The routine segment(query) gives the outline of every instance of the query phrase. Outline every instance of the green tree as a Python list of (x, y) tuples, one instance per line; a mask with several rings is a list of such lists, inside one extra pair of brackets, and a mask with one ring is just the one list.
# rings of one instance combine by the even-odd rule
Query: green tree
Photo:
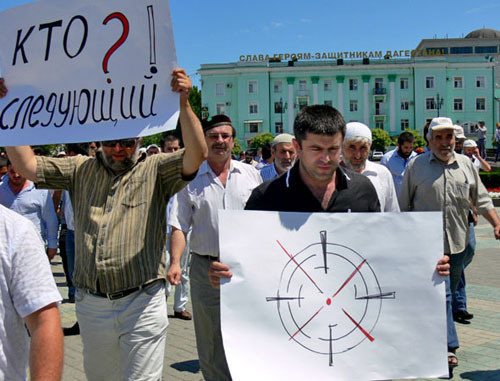
[(267, 132), (265, 133), (259, 134), (253, 137), (250, 142), (249, 146), (252, 148), (257, 149), (262, 147), (268, 143), (272, 144), (274, 137), (271, 133)]
[(152, 144), (158, 144), (156, 145), (160, 146), (160, 141), (163, 134), (164, 133), (158, 133), (158, 134), (147, 136), (142, 138), (142, 146), (145, 147), (146, 147)]
[(239, 142), (238, 139), (239, 138), (234, 137), (234, 148), (233, 146), (232, 153), (237, 156), (238, 156), (241, 151), (242, 151), (242, 147)]
[(200, 120), (201, 118), (201, 90), (199, 90), (197, 86), (193, 86), (191, 91), (189, 95), (189, 100), (192, 108), (194, 112), (198, 117)]
[(388, 132), (382, 129), (373, 129), (371, 130), (372, 134), (372, 147), (371, 147), (373, 151), (380, 151), (385, 152), (387, 146), (390, 146), (392, 142), (391, 138)]

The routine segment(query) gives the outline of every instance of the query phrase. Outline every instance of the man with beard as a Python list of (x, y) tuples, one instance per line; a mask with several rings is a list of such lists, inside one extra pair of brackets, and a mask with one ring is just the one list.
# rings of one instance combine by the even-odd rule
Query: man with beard
[(481, 170), (487, 172), (491, 172), (491, 166), (486, 160), (481, 157), (477, 143), (473, 140), (469, 139), (464, 141), (463, 146), (463, 154), (467, 156), (472, 162), (477, 171)]
[(467, 139), (464, 133), (463, 127), (459, 126), (460, 125), (455, 125), (455, 152), (461, 154), (462, 154), (463, 146), (464, 141)]
[(359, 122), (352, 122), (346, 124), (346, 134), (343, 143), (342, 160), (341, 164), (348, 169), (366, 176), (372, 183), (377, 193), (380, 204), (381, 212), (399, 212), (399, 207), (393, 181), (391, 174), (387, 168), (381, 165), (372, 162), (367, 159), (371, 148), (372, 138), (372, 134), (369, 127)]
[(293, 135), (284, 133), (276, 136), (273, 141), (271, 152), (274, 157), (274, 163), (263, 167), (260, 171), (263, 181), (267, 181), (276, 177), (289, 170), (294, 164), (296, 155), (296, 151), (293, 145)]
[(381, 160), (380, 164), (386, 166), (392, 174), (397, 195), (399, 195), (406, 167), (408, 164), (417, 154), (413, 151), (415, 138), (410, 132), (406, 131), (399, 135), (398, 139), (397, 148), (386, 153)]
[(76, 312), (82, 337), (85, 374), (89, 380), (161, 380), (167, 325), (165, 286), (166, 272), (165, 264), (166, 234), (165, 210), (169, 199), (192, 179), (206, 156), (207, 149), (200, 123), (190, 106), (188, 96), (191, 89), (191, 81), (183, 69), (175, 69), (172, 73), (171, 90), (180, 94), (180, 121), (186, 149), (173, 154), (162, 154), (138, 157), (139, 138), (104, 141), (95, 158), (80, 156), (61, 158), (35, 157), (30, 147), (7, 147), (7, 152), (15, 167), (26, 177), (36, 182), (40, 188), (64, 189), (69, 191), (74, 211), (76, 259), (73, 281), (76, 288)]
[(172, 228), (170, 245), (171, 263), (168, 273), (168, 278), (172, 285), (179, 285), (182, 272), (180, 263), (186, 244), (186, 235), (191, 227), (190, 246), (192, 259), (189, 277), (190, 279), (193, 315), (199, 360), (204, 379), (208, 381), (222, 381), (231, 379), (223, 347), (220, 325), (220, 292), (210, 286), (208, 275), (209, 264), (219, 257), (218, 209), (243, 209), (253, 189), (262, 182), (259, 172), (251, 166), (239, 161), (231, 160), (231, 152), (234, 146), (235, 131), (229, 118), (224, 115), (217, 115), (209, 119), (204, 119), (202, 123), (209, 152), (207, 160), (202, 164), (195, 179), (174, 197), (168, 223)]
[(494, 235), (496, 239), (500, 239), (500, 223), (492, 202), (471, 161), (466, 156), (454, 153), (455, 141), (454, 126), (450, 118), (440, 117), (432, 119), (429, 128), (428, 137), (430, 145), (430, 151), (415, 158), (407, 167), (399, 197), (401, 211), (443, 211), (444, 245), (444, 254), (450, 258), (450, 277), (446, 279), (447, 322), (448, 332), (448, 359), (450, 370), (459, 364), (455, 352), (459, 345), (458, 338), (453, 320), (451, 304), (452, 294), (456, 291), (462, 272), (463, 264), (467, 249), (469, 223), (468, 218), (471, 202), (477, 208), (477, 212), (485, 217), (494, 228)]

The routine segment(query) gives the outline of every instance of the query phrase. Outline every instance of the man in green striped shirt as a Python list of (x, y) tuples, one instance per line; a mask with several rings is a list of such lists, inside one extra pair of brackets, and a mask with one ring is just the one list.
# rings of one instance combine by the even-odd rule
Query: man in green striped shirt
[(164, 215), (169, 198), (194, 178), (200, 165), (206, 157), (207, 149), (200, 122), (190, 107), (188, 97), (192, 83), (182, 68), (172, 71), (172, 90), (180, 94), (180, 120), (185, 148), (174, 154), (160, 154), (149, 157), (138, 155), (139, 139), (134, 138), (103, 142), (95, 158), (79, 156), (66, 158), (35, 157), (28, 146), (7, 148), (10, 159), (18, 171), (42, 188), (69, 190), (74, 209), (76, 258), (73, 283), (76, 287), (76, 308), (84, 349), (84, 366), (88, 380), (112, 380), (116, 379), (137, 380), (161, 380), (167, 324), (168, 325), (164, 282), (166, 278), (165, 258), (166, 224)]

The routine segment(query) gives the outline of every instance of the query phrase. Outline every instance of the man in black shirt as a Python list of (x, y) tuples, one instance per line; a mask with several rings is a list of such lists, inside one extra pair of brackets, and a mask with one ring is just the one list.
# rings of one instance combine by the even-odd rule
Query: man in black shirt
[[(376, 191), (369, 179), (361, 175), (339, 167), (342, 145), (345, 132), (345, 121), (341, 114), (334, 108), (324, 105), (314, 105), (303, 108), (298, 114), (294, 122), (294, 146), (297, 152), (298, 160), (292, 169), (272, 181), (262, 184), (253, 191), (246, 205), (246, 210), (288, 211), (301, 212), (380, 212), (380, 207)], [(232, 274), (228, 266), (216, 261), (211, 263), (209, 271), (209, 276), (212, 286), (218, 288), (221, 278), (230, 278)], [(437, 269), (440, 275), (448, 275), (448, 267), (447, 260), (444, 256), (438, 263)]]

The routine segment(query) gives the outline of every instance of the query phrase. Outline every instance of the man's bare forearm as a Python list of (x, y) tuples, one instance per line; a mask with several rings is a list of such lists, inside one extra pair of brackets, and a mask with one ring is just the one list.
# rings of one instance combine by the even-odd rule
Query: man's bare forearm
[(36, 158), (30, 146), (12, 146), (10, 147), (6, 147), (6, 151), (8, 155), (9, 159), (13, 165), (14, 169), (24, 177), (36, 183), (36, 171), (37, 167)]
[(180, 261), (185, 249), (186, 245), (186, 237), (184, 232), (172, 226), (172, 231), (170, 239), (170, 265), (176, 264), (180, 264)]
[(30, 357), (29, 355), (30, 379), (33, 381), (52, 380), (56, 381), (61, 379), (63, 360), (63, 336), (60, 321), (60, 317), (57, 305), (54, 303), (32, 314), (25, 318), (31, 336)]

